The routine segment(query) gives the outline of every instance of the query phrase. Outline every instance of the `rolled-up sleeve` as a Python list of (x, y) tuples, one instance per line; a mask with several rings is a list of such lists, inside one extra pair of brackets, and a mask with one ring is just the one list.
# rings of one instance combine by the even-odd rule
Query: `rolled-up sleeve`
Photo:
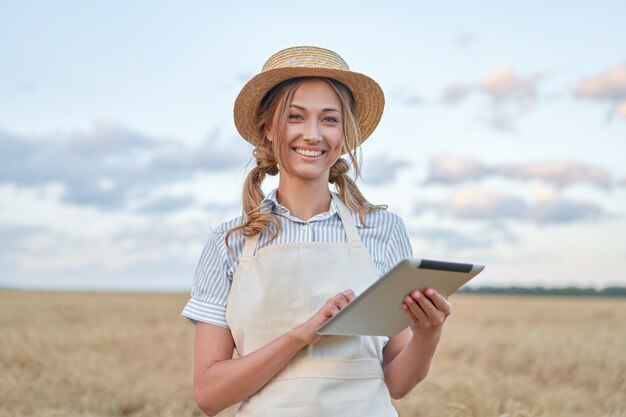
[(181, 315), (187, 318), (191, 323), (196, 324), (198, 321), (228, 328), (225, 317), (227, 302), (232, 280), (232, 270), (224, 239), (224, 234), (219, 232), (213, 232), (209, 238), (204, 248), (195, 272), (193, 285), (191, 291), (191, 297), (182, 311)]

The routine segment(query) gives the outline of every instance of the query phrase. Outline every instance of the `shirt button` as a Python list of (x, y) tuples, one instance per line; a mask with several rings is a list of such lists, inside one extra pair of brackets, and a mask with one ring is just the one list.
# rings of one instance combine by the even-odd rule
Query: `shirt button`
[(304, 231), (309, 231), (310, 227), (308, 224), (304, 224), (302, 228), (303, 228)]

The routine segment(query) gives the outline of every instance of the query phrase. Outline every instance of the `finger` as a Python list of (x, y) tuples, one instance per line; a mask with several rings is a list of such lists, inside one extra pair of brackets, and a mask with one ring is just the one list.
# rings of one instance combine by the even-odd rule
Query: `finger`
[(429, 297), (439, 311), (441, 311), (448, 316), (451, 312), (451, 303), (443, 295), (436, 291), (430, 288), (425, 291), (426, 296)]
[(333, 302), (333, 305), (339, 310), (343, 309), (347, 303), (346, 301), (342, 299), (338, 299)]
[(349, 302), (353, 301), (356, 296), (356, 295), (352, 289), (348, 289), (342, 292), (342, 294), (344, 294)]
[(422, 323), (423, 319), (425, 318), (420, 318), (416, 316), (407, 304), (408, 303), (404, 302), (402, 304), (403, 313), (404, 312), (411, 322), (418, 323)]
[(415, 290), (411, 295), (417, 302), (422, 309), (429, 318), (438, 318), (441, 313), (437, 309), (431, 300), (422, 293)]
[(402, 307), (403, 311), (408, 318), (411, 322), (419, 323), (421, 321), (416, 317), (415, 316), (407, 305), (407, 304), (403, 302), (402, 305)]
[(338, 311), (339, 313), (339, 308), (334, 304), (333, 303), (329, 303), (326, 309), (326, 316), (329, 317), (333, 317)]
[(421, 322), (425, 322), (428, 318), (426, 314), (420, 306), (416, 301), (411, 295), (407, 295), (404, 300), (404, 304), (408, 307), (409, 312), (414, 316), (417, 321)]
[(347, 305), (349, 301), (348, 300), (347, 296), (343, 293), (339, 293), (333, 297), (332, 300), (333, 304), (339, 308), (340, 309), (341, 309)]

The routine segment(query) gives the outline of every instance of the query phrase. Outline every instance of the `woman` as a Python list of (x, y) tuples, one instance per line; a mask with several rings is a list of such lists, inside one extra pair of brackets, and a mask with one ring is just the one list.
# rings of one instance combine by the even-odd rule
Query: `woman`
[[(197, 404), (209, 416), (241, 401), (237, 416), (397, 416), (389, 397), (401, 398), (426, 376), (451, 304), (432, 289), (407, 295), (402, 305), (411, 325), (394, 337), (320, 336), (315, 330), (400, 260), (411, 256), (410, 244), (402, 220), (384, 208), (368, 203), (348, 174), (350, 164), (340, 156), (346, 153), (358, 178), (357, 147), (373, 132), (382, 114), (385, 98), (377, 83), (365, 75), (349, 71), (347, 64), (335, 52), (315, 47), (292, 47), (274, 54), (265, 64), (262, 72), (246, 83), (236, 100), (234, 114), (237, 129), (253, 146), (257, 165), (247, 176), (243, 193), (243, 215), (221, 225), (208, 241), (199, 263), (190, 300), (182, 313), (196, 325), (194, 353), (194, 387)], [(278, 188), (265, 197), (261, 185), (266, 175), (280, 175)], [(335, 183), (338, 193), (330, 192), (328, 183)], [(233, 359), (234, 348), (239, 356)]]

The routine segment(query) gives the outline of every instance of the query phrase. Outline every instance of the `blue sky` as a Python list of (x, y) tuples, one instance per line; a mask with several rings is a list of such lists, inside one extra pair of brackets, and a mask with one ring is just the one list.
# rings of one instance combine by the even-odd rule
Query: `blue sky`
[[(0, 286), (31, 288), (189, 289), (195, 265), (210, 228), (238, 214), (240, 190), (251, 149), (237, 134), (232, 121), (232, 105), (239, 90), (273, 52), (294, 45), (317, 45), (338, 51), (353, 69), (376, 78), (386, 93), (386, 110), (380, 125), (363, 147), (364, 162), (362, 188), (369, 201), (386, 204), (406, 221), (416, 257), (483, 263), (488, 267), (476, 280), (476, 285), (583, 285), (587, 286), (626, 285), (626, 48), (626, 3), (619, 1), (575, 2), (331, 2), (158, 2), (0, 1)], [(276, 184), (268, 180), (266, 192)]]

